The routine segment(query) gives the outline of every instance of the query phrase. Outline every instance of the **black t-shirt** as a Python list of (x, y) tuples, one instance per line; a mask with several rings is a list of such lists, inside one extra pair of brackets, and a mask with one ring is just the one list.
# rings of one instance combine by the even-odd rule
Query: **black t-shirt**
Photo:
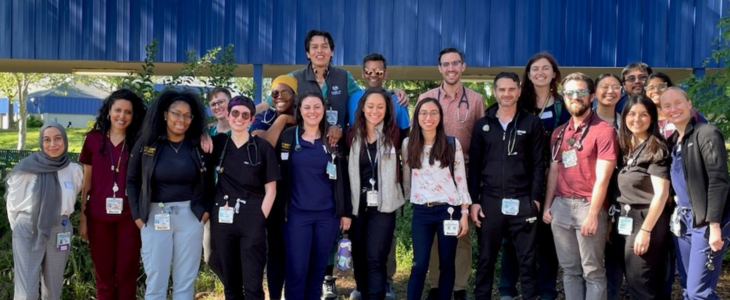
[(654, 195), (654, 191), (650, 176), (656, 176), (665, 179), (669, 179), (669, 170), (670, 162), (667, 155), (660, 161), (653, 164), (650, 160), (647, 151), (640, 151), (644, 153), (639, 154), (635, 161), (629, 160), (619, 173), (618, 178), (618, 183), (619, 195), (617, 201), (623, 204), (637, 204), (646, 205), (650, 204)]
[(188, 201), (192, 200), (193, 192), (193, 188), (198, 178), (198, 170), (192, 156), (189, 141), (183, 140), (181, 144), (165, 142), (166, 144), (158, 149), (160, 152), (155, 167), (153, 175), (153, 196), (152, 201), (166, 203)]
[(224, 150), (225, 152), (222, 165), (222, 173), (218, 173), (218, 183), (216, 193), (216, 201), (221, 201), (224, 195), (228, 195), (231, 206), (235, 205), (235, 199), (239, 198), (245, 200), (262, 200), (265, 195), (265, 184), (274, 181), (281, 179), (281, 176), (273, 147), (266, 141), (258, 137), (252, 136), (249, 140), (238, 149), (234, 142), (229, 138)]
[[(369, 181), (371, 178), (375, 178), (377, 181), (377, 156), (376, 158), (377, 151), (377, 147), (376, 143), (366, 143), (366, 148), (371, 156), (368, 158), (368, 153), (363, 149), (360, 154), (359, 164), (360, 170), (360, 174), (361, 188), (365, 188), (370, 189), (371, 185)], [(372, 159), (372, 162), (375, 168), (375, 175), (374, 173), (369, 159)], [(377, 183), (376, 181), (375, 189), (377, 190)]]

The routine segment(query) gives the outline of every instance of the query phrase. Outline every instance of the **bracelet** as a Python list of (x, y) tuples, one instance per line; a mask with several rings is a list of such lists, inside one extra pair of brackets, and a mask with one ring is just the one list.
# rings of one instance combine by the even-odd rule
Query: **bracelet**
[(641, 228), (641, 231), (648, 232), (646, 233), (651, 233), (651, 230), (648, 230)]
[(469, 210), (467, 209), (462, 209), (461, 212), (463, 214), (468, 214)]

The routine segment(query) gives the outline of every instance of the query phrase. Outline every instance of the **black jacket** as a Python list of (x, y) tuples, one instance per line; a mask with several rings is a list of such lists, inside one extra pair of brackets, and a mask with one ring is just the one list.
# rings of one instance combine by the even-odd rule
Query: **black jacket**
[[(163, 136), (150, 146), (146, 146), (144, 141), (137, 141), (130, 154), (127, 176), (127, 193), (129, 200), (130, 208), (133, 220), (140, 219), (146, 224), (149, 219), (149, 207), (152, 200), (153, 190), (155, 186), (152, 180), (154, 169), (159, 157), (160, 151), (155, 151), (159, 147), (167, 146), (169, 143)], [(193, 140), (190, 144), (191, 159), (195, 162), (196, 166), (200, 171), (193, 190), (193, 199), (191, 199), (191, 208), (196, 217), (200, 220), (205, 212), (210, 212), (210, 200), (205, 196), (211, 193), (210, 189), (214, 188), (213, 168), (205, 166), (211, 166), (209, 159), (209, 155), (204, 155), (200, 149), (198, 140)]]
[[(296, 139), (295, 132), (296, 126), (284, 130), (280, 136), (275, 148), (276, 155), (279, 162), (282, 177), (281, 181), (277, 182), (277, 193), (275, 202), (282, 203), (286, 203), (286, 207), (290, 202), (290, 196), (291, 182), (296, 179), (292, 178), (291, 166), (290, 159), (282, 159), (282, 156), (289, 157), (289, 153), (295, 151)], [(350, 200), (350, 194), (349, 175), (347, 170), (348, 164), (344, 151), (338, 151), (334, 161), (336, 166), (337, 180), (332, 180), (333, 194), (335, 198), (335, 213), (337, 217), (352, 217), (352, 204)], [(342, 138), (338, 148), (344, 150), (344, 138)], [(300, 129), (300, 138), (303, 133)]]
[(468, 175), (470, 195), (475, 204), (482, 194), (501, 199), (505, 197), (516, 198), (529, 196), (533, 200), (542, 201), (545, 177), (545, 162), (544, 151), (546, 141), (544, 137), (544, 129), (541, 119), (523, 110), (518, 109), (512, 121), (507, 126), (506, 132), (502, 127), (496, 114), (499, 105), (495, 104), (486, 109), (486, 115), (475, 123), (472, 133), (469, 155), (469, 171)]
[[(680, 144), (683, 170), (687, 186), (687, 190), (692, 210), (694, 227), (706, 226), (711, 222), (721, 223), (727, 215), (728, 209), (728, 193), (729, 185), (727, 163), (727, 153), (723, 137), (717, 128), (708, 124), (699, 123), (692, 117), (685, 130), (684, 136)], [(670, 145), (676, 145), (679, 133), (675, 131), (669, 138)]]

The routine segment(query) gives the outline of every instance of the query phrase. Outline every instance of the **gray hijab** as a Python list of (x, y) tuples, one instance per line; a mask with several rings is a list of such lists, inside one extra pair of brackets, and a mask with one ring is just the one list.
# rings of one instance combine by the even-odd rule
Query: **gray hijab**
[[(17, 174), (33, 174), (37, 175), (37, 180), (32, 193), (33, 196), (31, 214), (33, 241), (33, 250), (41, 249), (45, 245), (44, 241), (49, 237), (52, 227), (61, 224), (61, 212), (62, 192), (57, 172), (69, 165), (68, 148), (68, 137), (62, 125), (55, 123), (49, 123), (41, 127), (39, 135), (39, 143), (41, 150), (21, 160), (13, 169), (10, 175)], [(64, 148), (63, 152), (59, 157), (53, 158), (49, 157), (43, 150), (43, 134), (45, 130), (52, 127), (56, 128), (60, 131), (64, 141)]]

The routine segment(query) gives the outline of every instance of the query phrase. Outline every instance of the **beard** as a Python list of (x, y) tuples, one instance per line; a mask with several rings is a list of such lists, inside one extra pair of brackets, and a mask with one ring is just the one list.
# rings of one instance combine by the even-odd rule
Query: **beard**
[(578, 107), (574, 107), (573, 105), (575, 104), (577, 105), (578, 103), (569, 102), (567, 106), (567, 108), (569, 112), (572, 116), (582, 116), (589, 110), (590, 106), (581, 101)]

